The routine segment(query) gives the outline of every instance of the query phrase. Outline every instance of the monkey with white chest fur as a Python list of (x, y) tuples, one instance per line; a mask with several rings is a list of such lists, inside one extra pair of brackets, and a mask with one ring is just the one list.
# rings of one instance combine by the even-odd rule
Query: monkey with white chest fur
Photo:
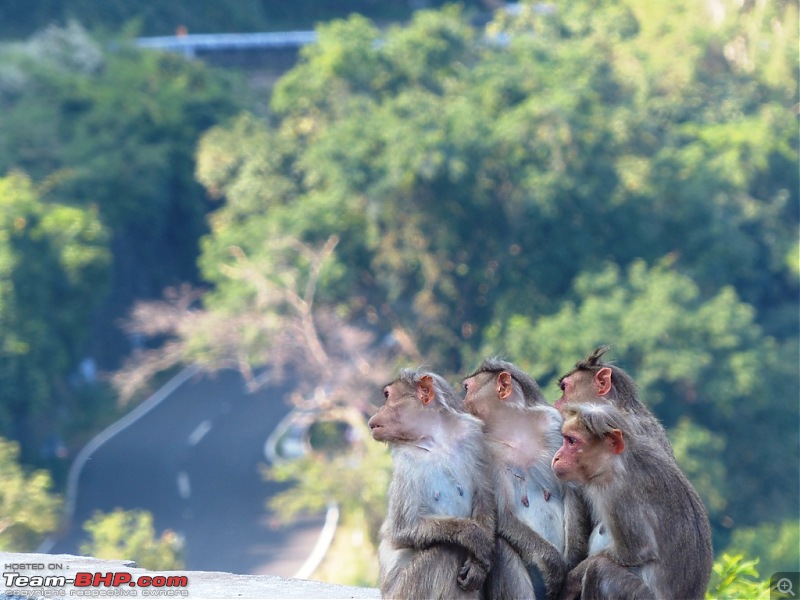
[[(559, 379), (559, 384), (562, 394), (554, 406), (559, 410), (565, 405), (587, 403), (612, 405), (625, 415), (628, 428), (639, 433), (660, 445), (665, 451), (667, 458), (674, 460), (673, 451), (664, 427), (642, 402), (635, 382), (631, 376), (620, 367), (611, 362), (604, 362), (604, 355), (611, 349), (606, 344), (595, 348), (588, 357), (577, 362), (574, 368)], [(589, 556), (598, 553), (609, 545), (608, 528), (594, 516), (593, 527), (589, 543)]]
[(567, 571), (585, 556), (589, 530), (588, 514), (581, 496), (558, 481), (550, 467), (551, 460), (561, 443), (561, 418), (557, 410), (547, 404), (536, 382), (511, 363), (497, 359), (485, 359), (476, 372), (464, 380), (465, 408), (483, 422), (492, 473), (497, 509), (497, 533), (495, 565), (489, 575), (486, 586), (488, 596), (494, 598), (553, 598), (557, 596)]
[(390, 486), (387, 516), (381, 530), (379, 553), (381, 591), (383, 598), (450, 598), (479, 599), (486, 574), (493, 563), (495, 512), (485, 460), (485, 451), (480, 421), (462, 411), (460, 400), (450, 386), (437, 374), (403, 370), (397, 380), (384, 387), (385, 403), (368, 422), (375, 440), (389, 443), (392, 453), (394, 472)]

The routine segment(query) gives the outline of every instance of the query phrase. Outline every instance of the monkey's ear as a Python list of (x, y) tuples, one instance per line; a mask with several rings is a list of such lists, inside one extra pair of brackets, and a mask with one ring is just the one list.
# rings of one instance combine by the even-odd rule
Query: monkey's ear
[(504, 400), (510, 396), (513, 391), (512, 376), (506, 371), (501, 371), (496, 378), (496, 384), (498, 397), (502, 400)]
[(420, 380), (417, 386), (417, 396), (424, 406), (428, 404), (435, 398), (435, 392), (433, 384), (433, 378), (429, 375), (425, 375), (420, 378)]
[(625, 447), (625, 443), (623, 433), (618, 429), (614, 429), (605, 435), (609, 441), (611, 450), (613, 454), (619, 454), (623, 452)]
[(598, 396), (606, 396), (612, 389), (612, 370), (608, 367), (603, 367), (594, 375), (594, 383)]

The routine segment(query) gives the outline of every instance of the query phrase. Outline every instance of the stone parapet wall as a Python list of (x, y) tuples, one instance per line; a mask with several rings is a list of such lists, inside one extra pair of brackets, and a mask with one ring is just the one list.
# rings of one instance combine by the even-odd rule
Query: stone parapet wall
[(214, 599), (308, 599), (377, 599), (381, 596), (377, 589), (335, 585), (309, 580), (293, 579), (263, 575), (241, 575), (219, 572), (187, 571), (155, 572), (137, 568), (132, 561), (104, 560), (81, 556), (0, 552), (3, 569), (3, 579), (0, 588), (0, 600), (25, 598), (169, 598)]

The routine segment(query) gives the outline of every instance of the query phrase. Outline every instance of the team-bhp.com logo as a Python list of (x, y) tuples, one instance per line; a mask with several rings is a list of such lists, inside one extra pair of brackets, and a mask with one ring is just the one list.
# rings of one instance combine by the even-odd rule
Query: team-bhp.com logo
[[(186, 576), (143, 575), (134, 577), (130, 572), (76, 572), (72, 575), (51, 575), (23, 574), (16, 571), (2, 573), (7, 595), (26, 597), (51, 597), (64, 596), (115, 597), (128, 596), (171, 597), (188, 596), (188, 580)], [(67, 593), (66, 586), (74, 586)]]

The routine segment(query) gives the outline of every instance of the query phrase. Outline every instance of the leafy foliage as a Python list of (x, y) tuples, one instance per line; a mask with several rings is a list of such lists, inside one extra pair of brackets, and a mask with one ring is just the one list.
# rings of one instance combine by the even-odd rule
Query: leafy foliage
[[(303, 49), (300, 63), (277, 83), (266, 119), (249, 113), (211, 129), (198, 146), (197, 178), (222, 204), (211, 216), (200, 259), (201, 274), (215, 287), (197, 304), (186, 302), (165, 321), (138, 315), (137, 328), (174, 336), (160, 358), (235, 362), (245, 373), (281, 359), (283, 349), (308, 372), (309, 388), (324, 387), (317, 405), (366, 412), (366, 392), (395, 361), (423, 363), (452, 374), (470, 369), (483, 355), (502, 353), (548, 383), (600, 343), (611, 343), (620, 362), (638, 381), (644, 398), (671, 431), (677, 456), (711, 509), (716, 547), (726, 547), (732, 528), (781, 521), (798, 514), (797, 446), (798, 322), (798, 140), (791, 106), (797, 106), (796, 3), (674, 2), (669, 5), (616, 0), (559, 2), (547, 7), (524, 3), (517, 15), (501, 13), (482, 35), (457, 8), (417, 12), (409, 25), (380, 29), (359, 15), (318, 27), (318, 43)], [(319, 507), (321, 488), (334, 495), (346, 457), (317, 458), (275, 470), (274, 477), (299, 478), (298, 495), (282, 497), (284, 510)], [(728, 584), (753, 566), (726, 558), (719, 567), (720, 594), (734, 593)], [(389, 358), (374, 349), (395, 345), (403, 350)], [(362, 476), (346, 471), (356, 487), (370, 485)], [(324, 262), (315, 261), (335, 238)], [(354, 386), (360, 373), (370, 384)]]
[(781, 523), (767, 523), (751, 528), (739, 528), (732, 533), (730, 545), (727, 550), (728, 554), (741, 554), (760, 557), (759, 565), (762, 573), (768, 574), (780, 572), (797, 572), (800, 568), (800, 522), (796, 519), (788, 519)]
[(0, 430), (20, 432), (19, 428), (26, 418), (51, 411), (57, 400), (57, 391), (64, 375), (77, 364), (82, 343), (86, 337), (90, 317), (106, 278), (109, 260), (107, 231), (100, 222), (96, 211), (92, 207), (80, 208), (43, 200), (30, 179), (17, 171), (0, 180), (0, 381), (3, 387), (3, 402), (0, 408)]
[(744, 598), (755, 600), (766, 599), (770, 598), (769, 581), (759, 581), (759, 574), (757, 570), (758, 559), (746, 561), (742, 555), (723, 554), (714, 564), (712, 578), (706, 596), (707, 600), (738, 600)]
[(0, 549), (7, 551), (32, 551), (42, 535), (57, 529), (61, 500), (51, 492), (52, 482), (49, 474), (45, 471), (39, 470), (29, 474), (25, 473), (18, 463), (19, 455), (19, 445), (0, 438), (0, 478), (3, 484), (0, 490)]
[[(0, 36), (17, 37), (31, 33), (50, 24), (75, 19), (95, 30), (116, 31), (122, 23), (134, 22), (144, 35), (173, 35), (178, 26), (185, 26), (192, 33), (265, 31), (282, 30), (311, 29), (315, 23), (353, 13), (363, 13), (380, 20), (405, 18), (412, 12), (415, 2), (407, 0), (338, 0), (334, 2), (319, 2), (315, 0), (296, 0), (290, 3), (267, 0), (236, 0), (225, 2), (214, 0), (174, 0), (168, 3), (150, 4), (135, 0), (108, 0), (99, 5), (92, 0), (71, 0), (67, 2), (42, 2), (27, 6), (14, 2), (0, 4)], [(433, 6), (444, 4), (443, 0), (432, 0), (424, 3)], [(465, 0), (465, 5), (481, 5), (478, 0)]]
[[(704, 296), (729, 284), (756, 309), (772, 334), (787, 330), (773, 327), (788, 315), (785, 293), (798, 285), (783, 263), (793, 239), (795, 173), (785, 161), (797, 153), (788, 123), (776, 127), (764, 140), (762, 168), (745, 167), (752, 151), (732, 155), (725, 170), (714, 166), (727, 141), (707, 145), (706, 130), (685, 115), (653, 117), (654, 106), (667, 101), (644, 80), (638, 89), (623, 77), (618, 52), (643, 53), (642, 39), (614, 48), (596, 36), (574, 38), (518, 36), (506, 47), (486, 46), (451, 12), (418, 14), (412, 27), (381, 32), (358, 17), (319, 29), (320, 43), (304, 51), (305, 61), (279, 82), (272, 104), (280, 120), (276, 127), (244, 118), (230, 131), (218, 130), (201, 145), (198, 177), (211, 189), (225, 194), (227, 205), (214, 216), (214, 232), (204, 252), (205, 273), (211, 276), (237, 231), (229, 222), (265, 232), (290, 232), (304, 241), (321, 240), (334, 229), (346, 241), (343, 279), (322, 292), (366, 315), (387, 312), (404, 324), (415, 322), (423, 350), (439, 354), (452, 347), (473, 348), (490, 320), (505, 321), (521, 310), (530, 314), (551, 310), (582, 269), (601, 268), (607, 260), (623, 266), (638, 258), (653, 264), (669, 254), (683, 272), (702, 283)], [(771, 109), (758, 100), (769, 92), (722, 70), (714, 75), (751, 99), (750, 118), (762, 123)], [(740, 131), (739, 119), (727, 120), (720, 95), (708, 93), (705, 110), (715, 118), (707, 127), (718, 135)], [(676, 110), (697, 101), (693, 96), (668, 99)], [(765, 169), (775, 192), (754, 187)], [(699, 73), (692, 85), (703, 89), (706, 80)], [(429, 64), (423, 76), (414, 72), (417, 64)], [(225, 151), (243, 138), (245, 145), (230, 153)]]
[[(209, 207), (205, 193), (193, 178), (195, 146), (200, 133), (231, 114), (240, 90), (229, 77), (173, 54), (137, 50), (125, 40), (116, 43), (112, 52), (104, 50), (79, 24), (71, 23), (64, 28), (50, 27), (23, 43), (1, 47), (3, 66), (0, 83), (0, 172), (18, 168), (37, 181), (46, 181), (47, 197), (74, 206), (94, 209), (110, 234), (112, 285), (101, 309), (104, 317), (111, 322), (126, 312), (134, 298), (158, 297), (166, 286), (197, 279), (196, 263), (199, 237), (206, 231), (205, 214)], [(112, 364), (119, 340), (109, 333), (94, 340), (97, 359)], [(114, 332), (111, 323), (96, 329)]]
[(166, 531), (157, 537), (153, 524), (153, 518), (149, 512), (141, 510), (124, 511), (120, 508), (106, 514), (99, 512), (91, 519), (84, 524), (84, 529), (90, 534), (90, 540), (79, 548), (82, 554), (104, 559), (119, 559), (135, 561), (139, 567), (151, 570), (174, 570), (183, 568), (181, 553), (181, 541), (174, 532)]

